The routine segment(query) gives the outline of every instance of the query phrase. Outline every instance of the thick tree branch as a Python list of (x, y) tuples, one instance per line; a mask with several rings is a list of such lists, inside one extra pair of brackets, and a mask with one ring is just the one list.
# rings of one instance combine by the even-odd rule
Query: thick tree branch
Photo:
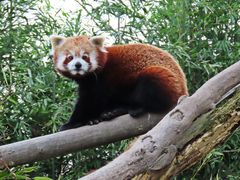
[(141, 136), (131, 148), (131, 149), (125, 152), (113, 161), (91, 174), (82, 178), (90, 180), (99, 179), (129, 179), (140, 173), (153, 169), (156, 170), (160, 170), (168, 166), (172, 161), (174, 159), (177, 152), (177, 144), (183, 137), (185, 131), (190, 128), (196, 118), (214, 108), (216, 103), (220, 100), (222, 96), (235, 86), (240, 83), (240, 62), (237, 62), (208, 81), (190, 97), (183, 99), (179, 105), (178, 105), (163, 118), (154, 128), (144, 135)]
[(180, 141), (176, 143), (178, 149), (178, 153), (172, 162), (168, 167), (155, 171), (153, 169), (143, 174), (134, 177), (134, 180), (139, 180), (152, 179), (150, 180), (159, 179), (169, 179), (173, 176), (186, 169), (190, 167), (201, 160), (205, 156), (217, 145), (222, 142), (235, 131), (236, 128), (240, 126), (240, 86), (234, 90), (238, 91), (233, 93), (231, 98), (223, 101), (217, 108), (201, 116), (195, 120), (189, 129), (185, 131), (183, 137)]
[(136, 119), (131, 118), (128, 114), (117, 118), (115, 120), (103, 122), (97, 125), (90, 126), (86, 126), (52, 134), (31, 139), (10, 144), (6, 145), (0, 146), (0, 168), (3, 168), (7, 166), (14, 166), (28, 163), (46, 159), (78, 151), (84, 149), (98, 146), (99, 145), (105, 144), (136, 136), (145, 133), (154, 126), (161, 120), (164, 115), (154, 114), (148, 114)]

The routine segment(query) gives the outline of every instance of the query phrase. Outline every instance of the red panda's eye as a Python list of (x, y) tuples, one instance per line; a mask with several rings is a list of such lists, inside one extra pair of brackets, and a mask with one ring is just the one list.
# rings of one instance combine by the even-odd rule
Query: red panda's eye
[(67, 64), (72, 60), (73, 60), (73, 56), (69, 55), (71, 56), (67, 56), (64, 61), (65, 66)]
[(73, 56), (69, 55), (71, 56), (69, 56), (66, 58), (70, 61), (73, 60)]
[(82, 57), (82, 59), (88, 62), (89, 60), (89, 56), (86, 54), (85, 53)]

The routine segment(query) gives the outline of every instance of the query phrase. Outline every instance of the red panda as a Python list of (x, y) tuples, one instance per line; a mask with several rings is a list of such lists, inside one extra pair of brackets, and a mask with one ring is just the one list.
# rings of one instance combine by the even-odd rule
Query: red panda
[(78, 94), (78, 99), (74, 110), (69, 121), (59, 129), (64, 130), (74, 128), (93, 123), (97, 123), (103, 120), (109, 120), (121, 115), (129, 113), (132, 117), (136, 117), (146, 112), (161, 112), (169, 110), (175, 106), (180, 96), (188, 94), (185, 76), (182, 70), (173, 57), (168, 52), (150, 45), (142, 44), (115, 45), (108, 47), (104, 47), (104, 38), (99, 36), (91, 38), (87, 36), (66, 37), (56, 36), (52, 35), (50, 39), (53, 51), (53, 59), (56, 70), (62, 75), (75, 81), (79, 85)]

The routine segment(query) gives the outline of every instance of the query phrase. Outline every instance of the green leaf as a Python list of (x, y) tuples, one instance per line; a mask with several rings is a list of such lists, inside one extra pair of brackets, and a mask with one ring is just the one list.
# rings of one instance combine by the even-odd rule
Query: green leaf
[(37, 180), (53, 180), (51, 178), (45, 177), (35, 177), (32, 179)]

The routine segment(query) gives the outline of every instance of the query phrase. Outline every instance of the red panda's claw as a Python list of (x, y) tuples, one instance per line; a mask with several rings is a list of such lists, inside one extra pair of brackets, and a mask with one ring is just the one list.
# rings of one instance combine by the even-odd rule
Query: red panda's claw
[(109, 120), (113, 118), (113, 113), (111, 112), (105, 112), (104, 114), (103, 112), (100, 116), (100, 118), (103, 122), (105, 120)]
[(88, 121), (88, 125), (95, 125), (100, 123), (102, 121), (98, 119), (94, 119), (96, 120), (92, 120)]
[(130, 116), (134, 117), (138, 117), (144, 114), (145, 112), (144, 108), (138, 108), (136, 109), (130, 109), (128, 112)]
[(105, 112), (100, 115), (100, 120), (105, 121), (113, 119), (117, 117), (128, 113), (128, 112), (126, 108), (115, 108), (117, 109), (113, 109), (112, 111)]
[(94, 122), (92, 123), (97, 124), (101, 122), (102, 121), (98, 119), (92, 121)]
[(89, 125), (93, 125), (94, 123), (91, 119), (88, 123)]
[(69, 122), (65, 124), (60, 127), (59, 131), (64, 131), (70, 129), (77, 128), (83, 126), (83, 124), (81, 123), (69, 123)]

